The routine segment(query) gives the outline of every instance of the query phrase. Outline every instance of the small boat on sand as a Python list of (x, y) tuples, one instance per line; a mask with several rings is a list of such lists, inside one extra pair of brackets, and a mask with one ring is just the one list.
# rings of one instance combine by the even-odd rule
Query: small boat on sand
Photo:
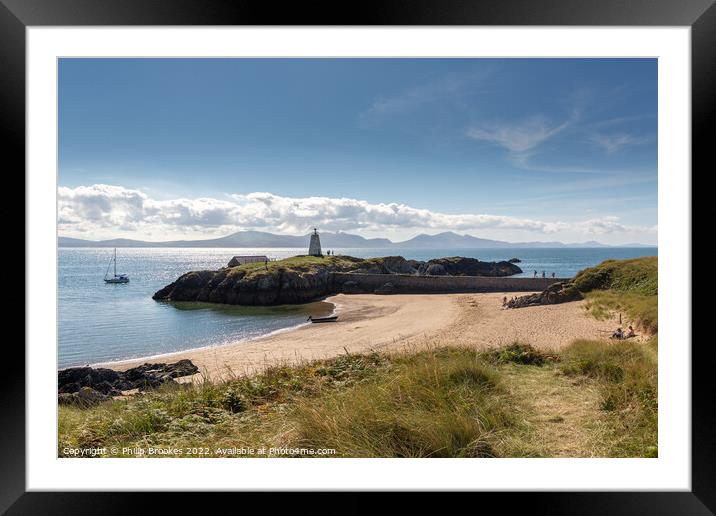
[(308, 321), (315, 323), (336, 322), (338, 317), (337, 315), (333, 316), (323, 317), (318, 318), (314, 318), (311, 316), (308, 317)]

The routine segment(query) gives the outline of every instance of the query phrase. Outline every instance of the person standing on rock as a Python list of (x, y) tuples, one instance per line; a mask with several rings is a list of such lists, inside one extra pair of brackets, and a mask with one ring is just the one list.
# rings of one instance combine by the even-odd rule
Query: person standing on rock
[(543, 269), (542, 274), (542, 278), (545, 278), (546, 277), (545, 272)]
[(537, 278), (537, 274), (538, 274), (536, 270), (534, 270), (534, 276), (532, 277)]
[(554, 280), (555, 276), (555, 272), (552, 272), (551, 276)]

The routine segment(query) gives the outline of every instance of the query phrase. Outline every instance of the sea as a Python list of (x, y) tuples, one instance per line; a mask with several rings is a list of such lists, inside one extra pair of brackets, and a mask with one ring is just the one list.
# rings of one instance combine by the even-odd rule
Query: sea
[[(157, 356), (190, 349), (217, 346), (289, 330), (307, 323), (308, 316), (323, 316), (332, 313), (333, 305), (323, 302), (273, 307), (245, 307), (199, 303), (154, 301), (151, 295), (187, 271), (215, 269), (226, 265), (232, 256), (257, 254), (279, 259), (306, 253), (306, 248), (121, 248), (117, 250), (117, 273), (127, 273), (131, 282), (124, 284), (105, 284), (103, 280), (114, 251), (108, 248), (59, 248), (58, 253), (58, 368)], [(487, 262), (519, 258), (523, 276), (532, 276), (535, 271), (558, 277), (572, 277), (579, 271), (608, 259), (620, 259), (657, 255), (657, 248), (582, 248), (438, 249), (337, 249), (331, 250), (337, 254), (361, 257), (374, 257), (398, 254), (406, 258), (420, 260), (450, 256), (473, 257)]]

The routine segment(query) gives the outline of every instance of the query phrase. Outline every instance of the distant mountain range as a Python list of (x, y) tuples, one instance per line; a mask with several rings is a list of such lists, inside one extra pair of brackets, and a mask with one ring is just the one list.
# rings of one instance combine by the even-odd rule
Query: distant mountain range
[[(460, 235), (453, 232), (445, 232), (434, 235), (421, 234), (403, 242), (396, 242), (383, 238), (375, 238), (367, 239), (361, 236), (340, 232), (335, 233), (323, 232), (320, 236), (323, 249), (344, 248), (375, 248), (398, 249), (405, 248), (428, 249), (438, 249), (461, 248), (467, 249), (484, 248), (567, 248), (656, 247), (637, 243), (613, 246), (593, 241), (579, 243), (545, 242), (522, 242), (516, 243), (479, 238), (468, 235)], [(309, 235), (296, 236), (288, 235), (278, 235), (266, 232), (252, 231), (240, 231), (224, 237), (201, 240), (183, 240), (155, 242), (127, 239), (115, 239), (96, 241), (59, 236), (58, 241), (59, 247), (131, 247), (206, 248), (210, 247), (225, 248), (293, 248), (308, 247)]]

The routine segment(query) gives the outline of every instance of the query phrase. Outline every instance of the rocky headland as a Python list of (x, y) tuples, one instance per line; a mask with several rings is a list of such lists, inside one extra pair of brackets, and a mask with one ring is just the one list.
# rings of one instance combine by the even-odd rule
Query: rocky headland
[(222, 268), (214, 271), (209, 270), (188, 272), (154, 294), (152, 299), (174, 301), (192, 301), (244, 305), (271, 305), (305, 303), (336, 293), (332, 273), (425, 275), (432, 276), (478, 276), (497, 277), (514, 275), (523, 272), (518, 266), (507, 261), (493, 262), (483, 262), (476, 259), (460, 257), (442, 258), (426, 261), (408, 260), (400, 256), (364, 259), (347, 256), (297, 256), (288, 259), (263, 263), (254, 263)]

